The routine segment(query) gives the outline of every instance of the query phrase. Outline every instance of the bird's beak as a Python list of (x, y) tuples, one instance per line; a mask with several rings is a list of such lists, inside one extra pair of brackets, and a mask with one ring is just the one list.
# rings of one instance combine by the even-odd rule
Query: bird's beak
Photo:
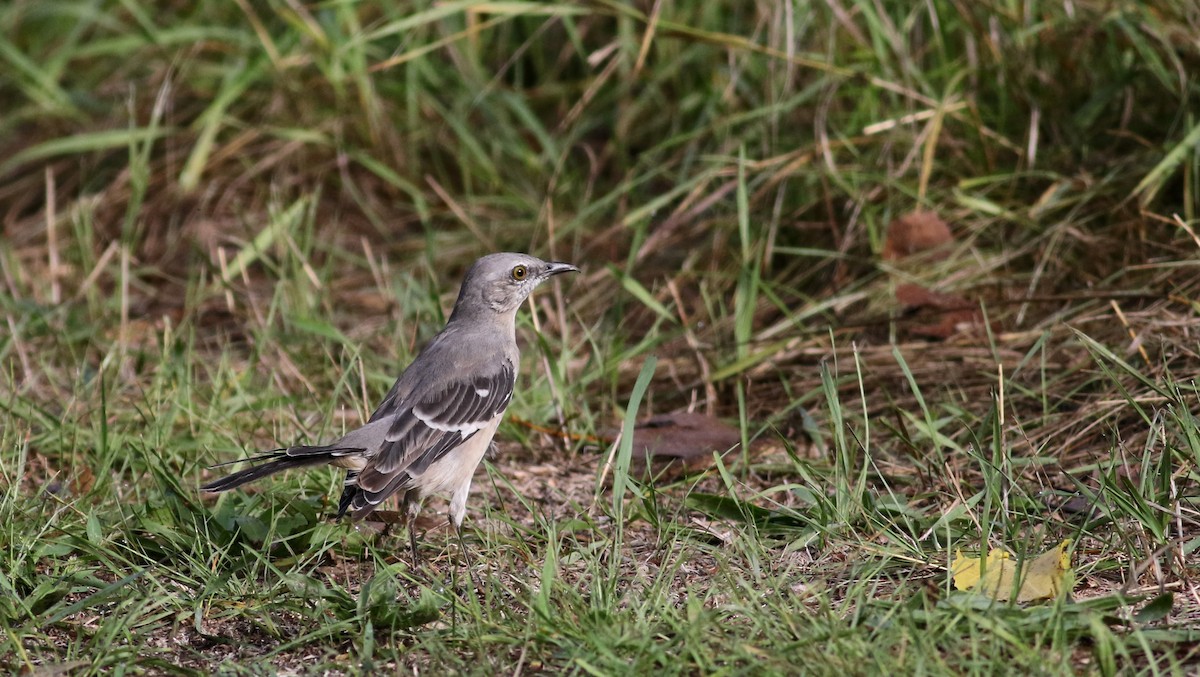
[(546, 275), (548, 277), (563, 273), (572, 272), (580, 272), (580, 269), (576, 266), (568, 263), (558, 262), (550, 262), (547, 264)]

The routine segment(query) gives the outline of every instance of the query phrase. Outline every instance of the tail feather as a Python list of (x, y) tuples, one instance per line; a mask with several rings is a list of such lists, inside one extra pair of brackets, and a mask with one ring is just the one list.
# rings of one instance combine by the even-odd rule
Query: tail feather
[(288, 448), (278, 448), (252, 457), (232, 460), (214, 464), (207, 467), (213, 469), (243, 463), (253, 463), (276, 459), (286, 455)]
[(408, 520), (414, 518), (419, 507), (420, 497), (411, 487), (411, 477), (405, 472), (391, 479), (383, 490), (376, 492), (365, 491), (358, 483), (359, 471), (350, 470), (347, 475), (339, 502), (338, 511), (335, 517), (340, 518), (349, 513), (354, 521), (361, 520), (377, 509), (382, 501), (399, 491)]
[(232, 462), (219, 464), (211, 467), (218, 467), (237, 462), (248, 462), (256, 464), (213, 481), (200, 487), (201, 491), (217, 493), (227, 491), (275, 473), (290, 469), (325, 464), (336, 458), (362, 452), (364, 450), (325, 446), (300, 446), (281, 450), (277, 450), (257, 456)]
[(340, 518), (344, 516), (350, 507), (354, 497), (358, 490), (357, 481), (358, 471), (348, 471), (344, 483), (344, 488), (341, 496), (339, 500), (339, 508), (336, 517)]

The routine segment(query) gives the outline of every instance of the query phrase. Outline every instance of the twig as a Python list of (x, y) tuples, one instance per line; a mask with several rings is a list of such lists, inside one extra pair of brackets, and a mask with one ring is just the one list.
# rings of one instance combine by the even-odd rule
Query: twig
[(1153, 365), (1145, 348), (1136, 332), (1131, 326), (1116, 300), (1110, 300), (1110, 305), (1121, 322), (1125, 327), (1130, 337), (1148, 368), (1153, 368)]
[(47, 242), (50, 285), (50, 299), (52, 304), (57, 305), (61, 302), (60, 259), (57, 237), (56, 192), (55, 177), (51, 166), (46, 166), (45, 171), (45, 198), (46, 204), (45, 213), (47, 233)]

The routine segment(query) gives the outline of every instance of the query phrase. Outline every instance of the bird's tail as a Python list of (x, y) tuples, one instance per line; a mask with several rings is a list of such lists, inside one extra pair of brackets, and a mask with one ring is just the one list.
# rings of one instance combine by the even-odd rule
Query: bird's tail
[[(201, 491), (217, 493), (230, 490), (272, 474), (290, 469), (326, 464), (338, 457), (348, 455), (363, 450), (324, 446), (299, 446), (277, 450), (237, 462), (251, 462), (251, 466), (211, 482), (200, 487)], [(219, 467), (230, 463), (223, 463), (212, 467)]]

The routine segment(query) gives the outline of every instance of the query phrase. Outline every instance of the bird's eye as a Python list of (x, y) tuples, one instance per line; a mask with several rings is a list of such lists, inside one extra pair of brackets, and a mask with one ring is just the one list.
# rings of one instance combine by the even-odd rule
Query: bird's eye
[(526, 267), (522, 265), (517, 265), (512, 269), (511, 274), (512, 279), (516, 281), (523, 281), (527, 276), (528, 272)]

